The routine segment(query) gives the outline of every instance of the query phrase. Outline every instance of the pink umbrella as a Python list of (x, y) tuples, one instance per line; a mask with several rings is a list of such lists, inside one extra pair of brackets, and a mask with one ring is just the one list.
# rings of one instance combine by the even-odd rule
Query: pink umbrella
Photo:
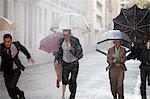
[(39, 49), (40, 49), (49, 53), (53, 53), (57, 51), (58, 51), (58, 50), (60, 46), (60, 39), (63, 38), (63, 34), (61, 33), (53, 33), (51, 34), (40, 41), (40, 45)]

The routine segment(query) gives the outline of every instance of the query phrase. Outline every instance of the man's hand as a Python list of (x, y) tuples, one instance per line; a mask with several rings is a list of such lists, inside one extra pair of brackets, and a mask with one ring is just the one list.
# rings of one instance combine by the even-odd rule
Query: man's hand
[(68, 43), (68, 50), (74, 51), (75, 49), (70, 45), (72, 44)]
[(75, 49), (71, 46), (69, 50), (74, 51)]
[(23, 72), (25, 69), (26, 68), (22, 65), (20, 65), (19, 67)]
[(107, 68), (106, 66), (106, 71), (108, 71), (110, 67), (109, 65)]
[(34, 64), (35, 62), (31, 57), (30, 59), (29, 57), (28, 62)]

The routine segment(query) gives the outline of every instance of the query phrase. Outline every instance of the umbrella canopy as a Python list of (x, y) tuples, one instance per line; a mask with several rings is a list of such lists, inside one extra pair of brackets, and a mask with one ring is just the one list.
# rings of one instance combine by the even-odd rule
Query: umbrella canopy
[(135, 5), (130, 8), (128, 9), (122, 9), (119, 15), (114, 19), (113, 18), (114, 26), (114, 30), (119, 30), (127, 34), (130, 38), (132, 41), (135, 38), (140, 39), (142, 38), (144, 33), (150, 33), (150, 15), (148, 9), (141, 9), (136, 6), (138, 5)]
[(73, 33), (80, 32), (81, 33), (85, 33), (90, 31), (90, 28), (88, 24), (87, 23), (87, 22), (83, 16), (79, 14), (70, 13), (66, 13), (68, 14), (65, 14), (59, 17), (56, 21), (56, 23), (55, 21), (51, 28), (51, 30), (59, 32), (62, 32), (63, 29), (71, 29)]
[(0, 17), (0, 31), (9, 31), (9, 33), (12, 29), (12, 22), (7, 19), (4, 17)]
[(103, 54), (108, 55), (106, 54), (108, 51), (108, 49), (114, 46), (113, 41), (116, 40), (121, 40), (122, 42), (122, 46), (127, 47), (125, 48), (130, 48), (131, 46), (131, 42), (129, 37), (124, 33), (118, 30), (110, 30), (104, 33), (103, 34), (101, 38), (101, 41), (98, 42), (96, 47), (98, 47), (95, 49)]
[(61, 33), (51, 33), (51, 34), (40, 41), (40, 45), (39, 49), (40, 49), (49, 53), (53, 53), (58, 51), (60, 46), (60, 39), (63, 38), (63, 34)]

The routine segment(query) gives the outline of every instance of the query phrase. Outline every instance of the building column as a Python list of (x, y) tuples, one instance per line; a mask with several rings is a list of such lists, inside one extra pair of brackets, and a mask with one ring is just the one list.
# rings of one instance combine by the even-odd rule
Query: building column
[(28, 48), (33, 49), (34, 45), (34, 16), (33, 18), (34, 14), (34, 0), (28, 0), (26, 1), (25, 2), (25, 10), (24, 14), (25, 12), (24, 16), (25, 14), (24, 18), (25, 22), (24, 20), (25, 23), (24, 24), (24, 42), (25, 44)]
[(4, 16), (4, 0), (1, 0), (0, 5), (0, 16)]
[(13, 15), (14, 17), (14, 13), (13, 13), (14, 11), (13, 7), (14, 3), (14, 0), (4, 0), (4, 17), (8, 19), (13, 22), (14, 20)]

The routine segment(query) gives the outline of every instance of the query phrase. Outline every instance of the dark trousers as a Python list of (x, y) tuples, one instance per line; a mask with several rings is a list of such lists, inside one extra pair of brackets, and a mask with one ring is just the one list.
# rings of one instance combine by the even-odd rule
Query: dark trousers
[[(62, 83), (65, 85), (69, 84), (69, 88), (70, 92), (71, 92), (70, 97), (69, 99), (75, 99), (76, 92), (77, 86), (77, 82), (76, 81), (78, 73), (79, 67), (78, 61), (74, 61), (76, 62), (69, 63), (63, 62), (62, 67), (63, 67), (62, 70)], [(70, 79), (69, 77), (70, 74)]]
[(144, 67), (140, 68), (141, 84), (141, 87), (140, 87), (142, 99), (147, 99), (146, 94), (146, 80), (148, 80), (148, 85), (150, 85), (150, 68), (147, 68)]
[(109, 72), (109, 76), (111, 88), (112, 96), (113, 94), (114, 99), (117, 99), (117, 93), (119, 95), (119, 99), (124, 99), (124, 89), (123, 85), (124, 77), (124, 70), (122, 68), (118, 67), (114, 68), (110, 68)]
[(17, 70), (14, 70), (10, 73), (5, 73), (4, 71), (4, 79), (5, 83), (8, 93), (11, 98), (16, 98), (18, 94), (20, 96), (25, 94), (24, 93), (24, 92), (20, 90), (17, 86), (17, 83), (19, 78), (21, 74), (21, 71), (19, 69), (15, 69)]

